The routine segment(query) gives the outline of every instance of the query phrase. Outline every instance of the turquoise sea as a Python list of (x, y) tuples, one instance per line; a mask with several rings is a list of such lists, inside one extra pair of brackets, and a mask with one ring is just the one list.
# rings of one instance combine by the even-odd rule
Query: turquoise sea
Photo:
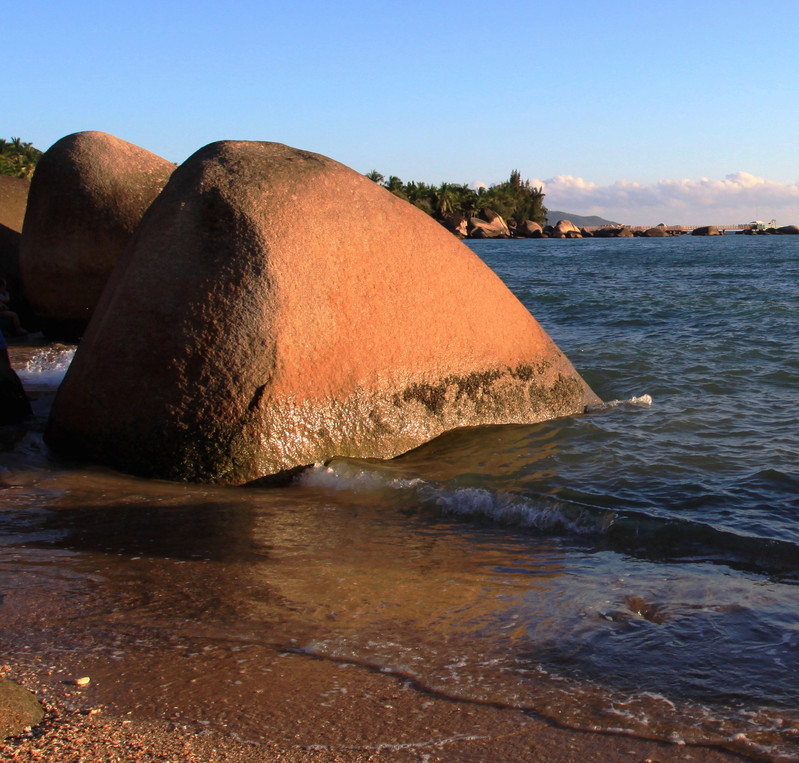
[[(337, 459), (306, 471), (292, 487), (267, 490), (219, 488), (139, 480), (53, 458), (38, 432), (71, 349), (37, 348), (13, 357), (24, 383), (37, 399), (38, 421), (0, 466), (0, 571), (7, 582), (0, 604), (6, 660), (23, 660), (31, 648), (46, 654), (92, 650), (95, 658), (130, 673), (143, 653), (181, 654), (187, 643), (215, 670), (235, 669), (249, 692), (268, 678), (258, 670), (258, 647), (265, 645), (406, 677), (415, 687), (446, 696), (527, 709), (570, 727), (720, 746), (762, 760), (799, 759), (799, 236), (729, 236), (709, 238), (474, 241), (469, 245), (526, 305), (606, 404), (584, 415), (533, 425), (456, 430), (390, 462)], [(255, 714), (240, 714), (235, 733), (255, 743), (268, 736)], [(221, 710), (203, 723), (232, 723)]]

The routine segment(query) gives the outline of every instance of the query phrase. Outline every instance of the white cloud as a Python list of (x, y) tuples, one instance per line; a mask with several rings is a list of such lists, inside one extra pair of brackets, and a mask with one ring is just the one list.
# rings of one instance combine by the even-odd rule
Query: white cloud
[(749, 222), (754, 219), (777, 219), (778, 224), (799, 224), (799, 183), (785, 184), (767, 180), (745, 172), (735, 172), (720, 180), (701, 178), (697, 180), (683, 179), (667, 179), (648, 186), (622, 179), (608, 186), (599, 186), (582, 178), (563, 174), (546, 180), (529, 179), (533, 185), (543, 187), (547, 208), (584, 215), (597, 215), (620, 222), (636, 225), (655, 225), (659, 223), (694, 225), (703, 224), (725, 225)]

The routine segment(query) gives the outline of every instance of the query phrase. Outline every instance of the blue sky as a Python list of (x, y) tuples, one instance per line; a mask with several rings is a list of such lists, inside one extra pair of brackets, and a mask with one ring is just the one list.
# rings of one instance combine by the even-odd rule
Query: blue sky
[(799, 224), (799, 168), (797, 149), (799, 59), (795, 39), (799, 23), (799, 4), (792, 0), (750, 2), (593, 0), (462, 2), (406, 0), (402, 3), (230, 0), (226, 2), (155, 0), (28, 0), (19, 34), (6, 34), (0, 57), (19, 92), (6, 100), (5, 137), (19, 136), (43, 149), (71, 131), (104, 130), (179, 163), (210, 141), (227, 138), (277, 141), (330, 156), (364, 173), (373, 169), (408, 180), (494, 183), (506, 179), (513, 168), (544, 186), (549, 208), (604, 216), (633, 224), (744, 222), (757, 217)]

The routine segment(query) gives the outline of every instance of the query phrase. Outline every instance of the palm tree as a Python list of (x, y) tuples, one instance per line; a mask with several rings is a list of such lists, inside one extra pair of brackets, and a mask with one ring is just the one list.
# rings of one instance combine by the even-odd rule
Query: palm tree
[(394, 194), (399, 197), (407, 200), (407, 196), (405, 192), (404, 186), (400, 178), (392, 175), (388, 179), (384, 184), (387, 189)]
[(28, 179), (32, 176), (36, 167), (42, 152), (34, 148), (31, 143), (26, 143), (21, 154), (18, 156), (19, 176)]
[(454, 211), (455, 198), (454, 188), (450, 183), (443, 182), (435, 192), (434, 208), (438, 217), (441, 217)]
[(9, 175), (29, 179), (32, 175), (42, 153), (29, 142), (24, 142), (18, 137), (12, 137), (10, 141), (0, 138), (0, 174)]
[(424, 182), (417, 182), (411, 181), (404, 186), (404, 191), (408, 201), (428, 214), (432, 214), (433, 206), (431, 202), (431, 188), (427, 186)]

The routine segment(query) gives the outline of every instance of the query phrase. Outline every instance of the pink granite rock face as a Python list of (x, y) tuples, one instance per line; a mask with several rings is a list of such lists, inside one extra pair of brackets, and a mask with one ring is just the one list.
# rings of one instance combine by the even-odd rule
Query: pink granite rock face
[(27, 179), (13, 177), (5, 175), (0, 175), (0, 224), (18, 233), (21, 232), (23, 223), (30, 183)]
[(142, 475), (184, 480), (238, 484), (336, 456), (393, 457), (457, 426), (539, 421), (580, 412), (597, 398), (526, 309), (472, 251), (431, 218), (358, 173), (326, 157), (273, 143), (224, 141), (203, 148), (179, 167), (144, 217), (122, 262), (114, 273), (55, 401), (46, 439), (56, 449)]
[(102, 132), (89, 131), (71, 134), (56, 142), (41, 158), (32, 179), (20, 244), (20, 270), (26, 294), (46, 331), (56, 338), (73, 338), (85, 329), (114, 266), (130, 239), (144, 212), (166, 183), (176, 165), (144, 149)]
[(25, 296), (19, 269), (19, 248), (22, 228), (30, 183), (27, 179), (0, 175), (0, 277), (5, 277), (12, 300), (12, 309), (19, 314), (24, 325), (32, 330), (36, 324)]

